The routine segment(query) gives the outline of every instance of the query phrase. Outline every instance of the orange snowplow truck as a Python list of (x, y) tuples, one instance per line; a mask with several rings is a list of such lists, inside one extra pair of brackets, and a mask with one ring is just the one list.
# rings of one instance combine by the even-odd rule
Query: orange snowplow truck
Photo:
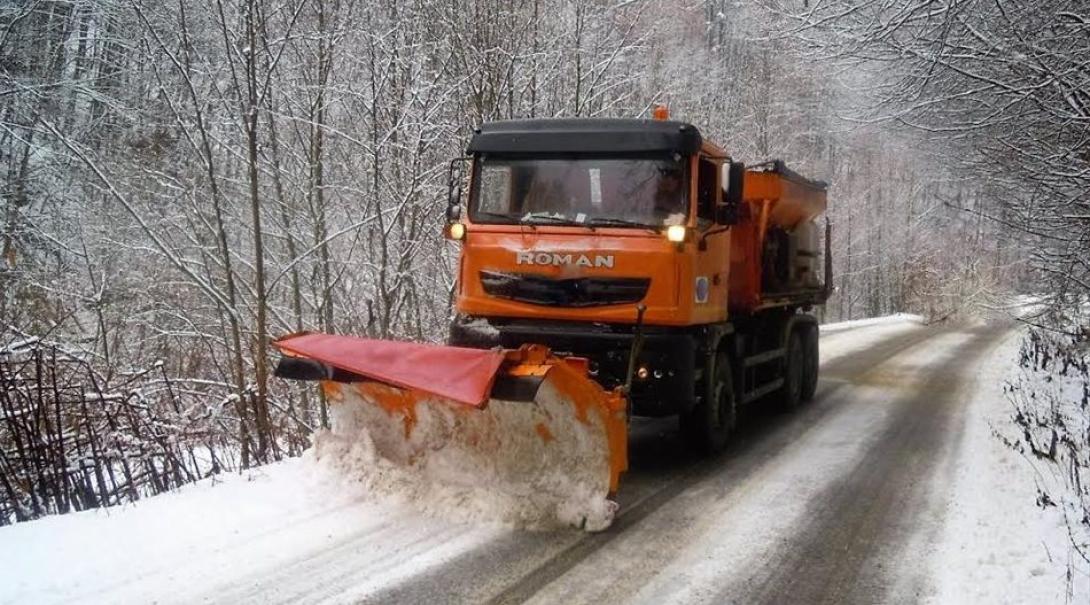
[[(818, 372), (818, 323), (808, 311), (828, 298), (830, 279), (827, 222), (824, 279), (818, 275), (820, 237), (814, 219), (826, 210), (826, 186), (792, 172), (779, 160), (745, 169), (688, 123), (665, 120), (603, 119), (547, 119), (499, 122), (481, 126), (469, 143), (470, 184), (465, 215), (457, 186), (449, 199), (447, 236), (461, 243), (455, 319), (450, 330), (450, 345), (513, 349), (527, 343), (543, 344), (559, 355), (588, 358), (590, 375), (607, 390), (628, 383), (631, 413), (646, 416), (678, 415), (685, 437), (705, 452), (722, 449), (735, 423), (738, 406), (770, 399), (789, 409), (814, 396)], [(458, 164), (452, 164), (452, 183), (459, 182)]]
[[(446, 236), (460, 243), (456, 311), (447, 345), (372, 340), (329, 334), (292, 334), (274, 342), (284, 354), (276, 373), (284, 378), (321, 381), (331, 403), (332, 437), (367, 450), (366, 454), (439, 481), (463, 482), (521, 502), (532, 500), (587, 528), (606, 528), (616, 507), (609, 500), (627, 466), (628, 417), (678, 415), (684, 436), (696, 447), (709, 453), (725, 446), (741, 405), (772, 399), (788, 409), (813, 396), (818, 374), (818, 329), (809, 309), (826, 301), (830, 279), (827, 228), (824, 279), (818, 279), (819, 234), (813, 220), (826, 208), (825, 185), (800, 177), (777, 160), (746, 169), (687, 123), (658, 119), (552, 119), (497, 122), (481, 126), (468, 145), (468, 156), (451, 162)], [(468, 165), (468, 196), (461, 188)]]

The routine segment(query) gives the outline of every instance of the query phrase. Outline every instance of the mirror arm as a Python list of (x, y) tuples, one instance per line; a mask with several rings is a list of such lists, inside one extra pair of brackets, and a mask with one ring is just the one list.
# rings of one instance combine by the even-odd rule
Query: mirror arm
[(698, 250), (703, 251), (707, 249), (707, 238), (710, 236), (729, 231), (733, 225), (726, 225), (710, 229), (702, 234), (698, 243)]

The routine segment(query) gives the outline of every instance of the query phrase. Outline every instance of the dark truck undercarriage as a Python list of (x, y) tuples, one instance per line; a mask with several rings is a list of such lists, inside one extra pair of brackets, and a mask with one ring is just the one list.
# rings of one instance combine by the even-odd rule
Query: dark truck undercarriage
[[(549, 347), (556, 354), (583, 357), (590, 361), (590, 375), (606, 389), (612, 389), (625, 383), (630, 352), (635, 335), (634, 326), (630, 325), (488, 318), (471, 318), (459, 315), (451, 324), (449, 341), (450, 345), (477, 348), (501, 347), (512, 350), (526, 343), (540, 344)], [(642, 416), (663, 416), (672, 415), (691, 408), (694, 404), (704, 337), (705, 327), (685, 329), (644, 326), (642, 330), (643, 338), (636, 367), (647, 370), (634, 377), (631, 398), (634, 414)]]
[[(811, 397), (816, 380), (817, 348), (817, 323), (814, 317), (795, 308), (782, 307), (766, 310), (750, 316), (737, 317), (731, 322), (684, 327), (644, 325), (638, 358), (630, 396), (633, 416), (659, 417), (688, 412), (705, 396), (703, 374), (717, 353), (726, 353), (730, 361), (735, 401), (743, 405), (778, 392), (782, 385), (790, 335), (798, 331), (803, 337), (807, 358), (813, 365), (807, 372), (805, 389)], [(559, 354), (588, 358), (591, 376), (608, 390), (625, 384), (630, 352), (636, 332), (633, 324), (619, 324), (471, 317), (459, 315), (451, 324), (449, 342), (453, 346), (515, 349), (524, 344), (542, 344)]]

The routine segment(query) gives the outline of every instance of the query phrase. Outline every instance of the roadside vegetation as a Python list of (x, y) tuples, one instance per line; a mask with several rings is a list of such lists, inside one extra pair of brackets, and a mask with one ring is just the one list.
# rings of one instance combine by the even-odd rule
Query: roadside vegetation
[(998, 435), (1010, 447), (1024, 456), (1036, 471), (1036, 504), (1042, 508), (1057, 508), (1063, 513), (1070, 545), (1070, 556), (1057, 552), (1058, 560), (1068, 565), (1068, 582), (1073, 581), (1075, 574), (1084, 573), (1090, 563), (1090, 432), (1090, 332), (1086, 328), (1086, 317), (1053, 318), (1049, 323), (1063, 325), (1069, 329), (1031, 328), (1023, 340), (1019, 355), (1019, 372), (1008, 381), (1005, 390), (1013, 408), (1012, 417), (1019, 433)]

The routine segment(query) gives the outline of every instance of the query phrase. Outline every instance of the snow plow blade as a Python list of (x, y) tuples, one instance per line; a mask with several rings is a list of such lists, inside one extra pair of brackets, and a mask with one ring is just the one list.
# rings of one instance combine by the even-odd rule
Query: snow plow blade
[[(330, 402), (333, 436), (370, 440), (378, 457), (437, 481), (502, 491), (512, 498), (551, 498), (557, 508), (577, 508), (591, 501), (612, 506), (605, 498), (617, 491), (620, 476), (627, 468), (627, 401), (620, 390), (608, 392), (588, 376), (586, 359), (554, 357), (546, 347), (528, 344), (516, 350), (485, 350), (319, 334), (294, 334), (273, 342), (284, 355), (275, 374), (288, 379), (319, 380)], [(612, 517), (612, 507), (606, 520), (583, 517), (584, 525), (608, 524)]]

